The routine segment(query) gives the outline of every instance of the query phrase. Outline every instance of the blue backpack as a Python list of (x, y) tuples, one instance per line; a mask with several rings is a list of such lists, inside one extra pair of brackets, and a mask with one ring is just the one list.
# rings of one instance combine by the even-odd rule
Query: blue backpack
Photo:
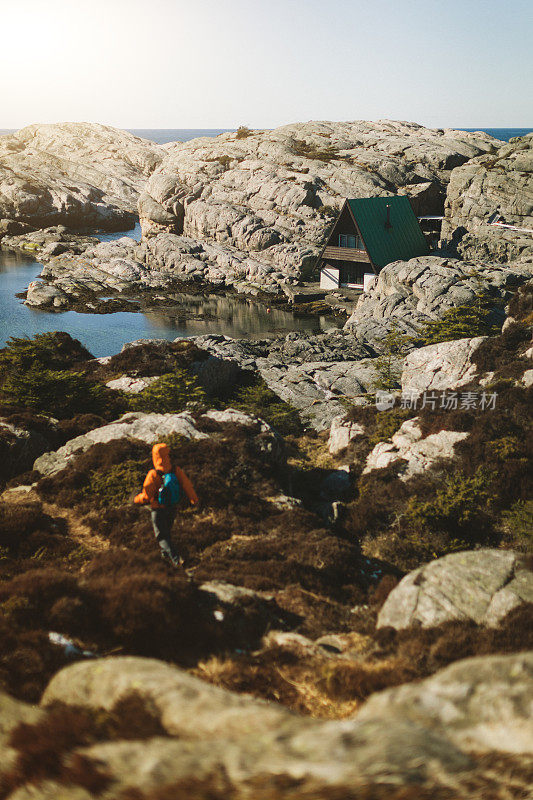
[(159, 504), (168, 507), (178, 504), (181, 499), (181, 486), (174, 472), (168, 472), (163, 475), (163, 483), (159, 491), (158, 500)]

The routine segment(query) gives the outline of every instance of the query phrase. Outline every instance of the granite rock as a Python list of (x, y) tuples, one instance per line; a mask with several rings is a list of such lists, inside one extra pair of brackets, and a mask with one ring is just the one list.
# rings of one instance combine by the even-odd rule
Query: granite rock
[[(448, 310), (471, 301), (477, 294), (484, 292), (495, 298), (498, 303), (507, 302), (519, 286), (531, 278), (531, 271), (526, 264), (507, 267), (490, 264), (483, 264), (436, 256), (424, 256), (404, 262), (394, 262), (386, 266), (380, 273), (376, 285), (361, 296), (345, 327), (360, 340), (365, 341), (379, 351), (383, 348), (382, 340), (388, 333), (395, 331), (415, 337), (421, 325), (428, 321), (440, 319)], [(495, 308), (493, 315), (502, 323), (505, 315)]]
[(328, 442), (328, 448), (331, 455), (337, 455), (347, 448), (351, 441), (355, 438), (364, 435), (365, 431), (364, 425), (346, 420), (346, 414), (341, 414), (333, 419), (331, 424)]
[(456, 662), (427, 679), (374, 694), (367, 702), (358, 716), (359, 721), (381, 719), (402, 719), (420, 725), (436, 734), (445, 735), (448, 740), (464, 751), (481, 753), (495, 751), (519, 754), (531, 754), (533, 750), (533, 652), (506, 655), (497, 655), (469, 658)]
[[(477, 156), (468, 163), (453, 170), (448, 187), (445, 208), (445, 217), (442, 229), (442, 238), (458, 248), (463, 257), (471, 258), (486, 257), (495, 262), (506, 263), (522, 256), (533, 256), (533, 133), (503, 145), (496, 153)], [(523, 230), (516, 231), (488, 224), (496, 213), (499, 221)]]
[(428, 129), (414, 123), (385, 121), (374, 122), (312, 122), (287, 125), (271, 131), (250, 131), (248, 135), (229, 133), (210, 139), (198, 139), (168, 147), (166, 158), (151, 176), (139, 201), (139, 214), (144, 234), (154, 235), (166, 231), (210, 243), (220, 243), (243, 256), (253, 254), (260, 270), (267, 269), (289, 280), (303, 276), (313, 267), (318, 250), (331, 223), (332, 216), (346, 197), (362, 197), (400, 193), (410, 194), (421, 211), (439, 213), (451, 169), (477, 155), (495, 152), (499, 142), (483, 134)]
[(496, 625), (512, 609), (524, 602), (533, 602), (533, 573), (527, 566), (523, 555), (512, 551), (483, 549), (453, 553), (431, 562), (405, 576), (389, 595), (378, 616), (378, 627), (390, 626), (400, 630), (418, 625), (428, 628), (453, 620), (471, 620), (480, 625)]
[(123, 230), (135, 225), (137, 199), (149, 175), (161, 162), (165, 150), (155, 144), (114, 128), (93, 123), (61, 123), (52, 125), (31, 125), (0, 139), (0, 217), (16, 220), (40, 228), (60, 223), (72, 228), (100, 228), (110, 230)]
[(137, 439), (150, 444), (157, 442), (160, 438), (174, 434), (178, 434), (188, 439), (196, 439), (207, 438), (207, 434), (201, 432), (196, 429), (193, 417), (187, 411), (179, 414), (162, 414), (137, 412), (123, 415), (119, 420), (92, 430), (85, 434), (72, 439), (56, 451), (47, 452), (35, 460), (33, 467), (43, 475), (52, 475), (62, 470), (78, 455), (84, 452), (95, 444), (104, 443), (123, 438)]
[(440, 460), (453, 458), (455, 445), (468, 437), (469, 433), (445, 430), (423, 437), (417, 418), (405, 420), (389, 441), (384, 441), (377, 443), (367, 457), (363, 475), (375, 469), (382, 469), (394, 465), (398, 467), (401, 479), (406, 480), (427, 470)]
[(444, 342), (420, 348), (413, 351), (405, 358), (401, 379), (402, 392), (410, 394), (419, 394), (424, 392), (441, 391), (460, 388), (469, 384), (474, 380), (478, 372), (477, 367), (471, 360), (472, 356), (487, 337), (476, 337)]

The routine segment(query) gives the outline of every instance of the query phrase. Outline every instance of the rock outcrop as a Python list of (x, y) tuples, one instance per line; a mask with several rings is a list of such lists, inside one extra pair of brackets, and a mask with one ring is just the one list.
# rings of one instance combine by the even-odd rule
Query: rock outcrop
[(472, 620), (480, 625), (495, 625), (510, 611), (518, 605), (526, 602), (533, 603), (533, 572), (528, 567), (522, 554), (511, 551), (485, 549), (450, 554), (409, 573), (389, 595), (378, 617), (378, 627), (390, 626), (400, 630), (416, 625), (428, 628), (453, 620)]
[(358, 716), (359, 720), (391, 719), (400, 718), (421, 725), (437, 734), (443, 735), (457, 746), (468, 751), (486, 752), (496, 750), (512, 753), (531, 753), (533, 745), (532, 689), (533, 673), (533, 652), (513, 655), (500, 655), (472, 658), (459, 661), (420, 683), (408, 684), (373, 695)]
[[(445, 217), (442, 229), (442, 238), (456, 247), (465, 258), (477, 258), (504, 263), (523, 257), (533, 258), (533, 133), (502, 146), (496, 154), (477, 156), (468, 163), (453, 170), (448, 187), (445, 208)], [(496, 214), (500, 222), (525, 230), (515, 230), (502, 228), (489, 224)]]
[(150, 414), (138, 412), (125, 414), (118, 420), (109, 424), (92, 430), (85, 434), (72, 439), (56, 451), (45, 453), (35, 461), (34, 468), (44, 475), (52, 475), (64, 469), (73, 458), (84, 452), (95, 444), (104, 443), (123, 438), (131, 438), (140, 440), (151, 444), (157, 442), (160, 438), (173, 434), (178, 434), (187, 438), (207, 438), (207, 434), (201, 432), (196, 429), (193, 417), (186, 412), (179, 414)]
[[(45, 476), (53, 475), (65, 468), (72, 460), (95, 444), (106, 443), (124, 438), (133, 439), (152, 444), (169, 435), (177, 434), (187, 439), (206, 439), (209, 435), (197, 429), (194, 417), (188, 411), (177, 414), (169, 413), (165, 414), (134, 412), (125, 414), (116, 421), (94, 429), (70, 440), (56, 451), (47, 452), (35, 460), (33, 468)], [(227, 410), (207, 412), (204, 417), (215, 421), (247, 426), (269, 436), (277, 444), (277, 438), (271, 428), (262, 420), (232, 409)], [(280, 448), (272, 446), (271, 450), (277, 452)]]
[(271, 782), (275, 776), (315, 782), (313, 797), (327, 796), (331, 792), (378, 784), (385, 793), (398, 784), (454, 788), (455, 798), (472, 797), (468, 782), (481, 775), (471, 753), (490, 753), (500, 749), (516, 755), (531, 752), (531, 733), (529, 729), (532, 670), (531, 654), (468, 659), (457, 663), (426, 680), (376, 694), (356, 717), (339, 721), (312, 721), (291, 713), (274, 703), (266, 704), (210, 686), (176, 668), (151, 659), (111, 658), (67, 667), (53, 678), (43, 697), (43, 707), (58, 702), (98, 709), (111, 709), (119, 698), (137, 692), (154, 707), (167, 734), (139, 741), (102, 742), (78, 751), (114, 777), (113, 798), (128, 785), (146, 791), (193, 778), (200, 782), (210, 775), (223, 774), (229, 787), (244, 789), (248, 782), (261, 777)]
[(125, 230), (135, 225), (137, 200), (147, 178), (161, 162), (165, 151), (160, 146), (117, 129), (94, 123), (62, 123), (51, 125), (31, 125), (11, 135), (0, 137), (0, 219), (16, 220), (37, 228), (60, 224), (76, 229), (99, 228), (109, 230)]
[(409, 394), (418, 394), (430, 391), (444, 391), (450, 389), (456, 389), (471, 383), (477, 374), (477, 366), (472, 362), (471, 358), (486, 337), (475, 337), (471, 338), (449, 341), (423, 347), (412, 351), (405, 359), (401, 378), (402, 392)]
[(436, 212), (441, 208), (444, 189), (452, 169), (477, 155), (495, 152), (498, 142), (487, 135), (428, 129), (414, 123), (385, 121), (359, 122), (346, 123), (326, 122), (297, 123), (268, 131), (246, 131), (224, 134), (213, 139), (198, 139), (169, 147), (165, 160), (150, 178), (139, 200), (139, 214), (144, 233), (151, 235), (163, 231), (189, 236), (196, 240), (218, 242), (243, 254), (253, 254), (261, 265), (290, 279), (310, 269), (334, 214), (346, 197), (361, 197), (402, 193), (411, 195), (421, 211)]
[[(386, 266), (380, 273), (375, 286), (361, 296), (345, 327), (354, 333), (357, 338), (368, 342), (378, 350), (382, 339), (393, 330), (413, 336), (424, 322), (441, 318), (447, 310), (469, 302), (477, 295), (484, 292), (495, 298), (495, 305), (509, 300), (513, 292), (531, 277), (531, 269), (526, 265), (516, 265), (509, 268), (433, 256), (412, 259), (406, 262), (394, 262)], [(495, 309), (494, 313), (503, 323), (503, 313)]]
[(422, 474), (441, 459), (451, 459), (454, 454), (455, 445), (468, 437), (469, 433), (446, 430), (442, 430), (424, 437), (416, 418), (406, 420), (392, 437), (390, 441), (384, 441), (377, 443), (367, 458), (363, 473), (365, 474), (375, 469), (387, 468), (394, 465), (399, 467), (401, 480), (406, 480), (418, 474)]

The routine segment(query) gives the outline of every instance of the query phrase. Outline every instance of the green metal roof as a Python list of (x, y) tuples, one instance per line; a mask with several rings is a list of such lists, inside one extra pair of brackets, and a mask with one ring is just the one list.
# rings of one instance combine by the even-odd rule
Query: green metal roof
[[(409, 200), (407, 196), (390, 196), (388, 197), (372, 197), (347, 200), (360, 231), (369, 255), (375, 266), (380, 268), (396, 260), (406, 260), (429, 253), (429, 248)], [(391, 227), (387, 228), (385, 224), (387, 219), (387, 205), (390, 205), (390, 219)]]

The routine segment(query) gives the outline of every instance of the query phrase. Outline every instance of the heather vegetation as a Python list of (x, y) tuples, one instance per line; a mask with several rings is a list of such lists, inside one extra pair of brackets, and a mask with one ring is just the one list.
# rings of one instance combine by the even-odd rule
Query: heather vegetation
[[(486, 546), (527, 551), (531, 548), (531, 487), (527, 466), (531, 457), (530, 410), (533, 390), (517, 383), (528, 342), (528, 295), (515, 303), (517, 321), (486, 342), (476, 355), (481, 373), (492, 363), (496, 408), (483, 411), (399, 408), (381, 413), (372, 405), (350, 407), (346, 418), (363, 429), (339, 458), (329, 455), (324, 435), (305, 429), (297, 413), (257, 377), (243, 373), (223, 391), (207, 393), (195, 368), (209, 357), (190, 342), (129, 347), (102, 365), (64, 334), (50, 334), (31, 340), (13, 340), (0, 354), (0, 385), (4, 419), (23, 430), (39, 433), (50, 450), (129, 411), (170, 413), (188, 410), (205, 439), (167, 438), (173, 460), (189, 475), (201, 500), (198, 508), (180, 508), (173, 531), (188, 569), (173, 570), (161, 560), (146, 510), (131, 503), (151, 465), (150, 444), (127, 438), (96, 444), (73, 458), (65, 469), (45, 477), (35, 472), (17, 474), (12, 482), (35, 484), (23, 501), (0, 503), (0, 687), (16, 697), (36, 702), (52, 675), (72, 658), (49, 639), (50, 630), (67, 637), (81, 649), (92, 653), (148, 656), (174, 663), (217, 685), (282, 703), (300, 714), (330, 718), (351, 715), (372, 692), (429, 675), (450, 662), (473, 655), (514, 652), (531, 647), (528, 606), (516, 609), (491, 630), (470, 621), (449, 623), (425, 630), (376, 630), (376, 615), (403, 573), (453, 551)], [(93, 764), (77, 762), (77, 778), (52, 758), (43, 773), (37, 765), (49, 735), (53, 752), (69, 751), (61, 732), (72, 723), (67, 709), (50, 710), (39, 725), (19, 730), (13, 740), (18, 760), (3, 782), (4, 794), (20, 785), (21, 771), (87, 787), (104, 787), (106, 779)], [(467, 432), (468, 438), (456, 446), (455, 457), (404, 481), (399, 465), (364, 473), (367, 455), (415, 416), (424, 437), (446, 430)], [(158, 722), (137, 697), (122, 709), (96, 719), (81, 714), (73, 728), (72, 747), (123, 737), (128, 720), (148, 735), (156, 735)], [(345, 652), (332, 658), (331, 650), (290, 646), (263, 637), (273, 629), (294, 632), (315, 641), (324, 636), (344, 636)], [(323, 484), (340, 464), (350, 464), (341, 511), (333, 519)], [(236, 408), (268, 422), (277, 433), (266, 433), (259, 423), (244, 426), (203, 416), (206, 408)], [(142, 391), (133, 395), (109, 389), (105, 383), (122, 376), (157, 378)], [(248, 590), (236, 603), (201, 588), (217, 580)], [(391, 372), (404, 344), (393, 335), (381, 376), (390, 389)]]

